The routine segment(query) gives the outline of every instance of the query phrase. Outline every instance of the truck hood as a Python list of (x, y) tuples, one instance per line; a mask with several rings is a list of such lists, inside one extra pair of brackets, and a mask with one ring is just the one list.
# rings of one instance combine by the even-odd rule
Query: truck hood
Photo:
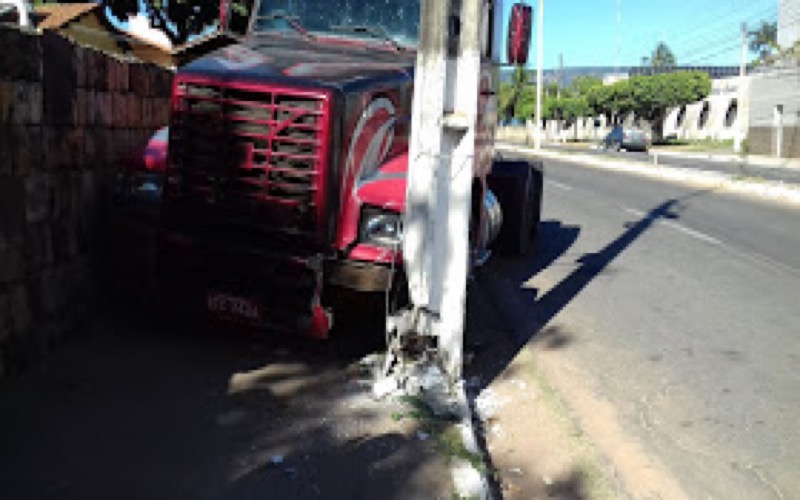
[(385, 46), (337, 38), (319, 39), (313, 41), (297, 36), (264, 35), (251, 38), (244, 42), (226, 47), (197, 60), (181, 69), (181, 74), (211, 76), (220, 81), (258, 82), (271, 81), (306, 87), (327, 87), (346, 91), (352, 88), (370, 84), (375, 79), (385, 82), (395, 80), (409, 80), (413, 71), (415, 54), (411, 51), (396, 51)]
[(387, 162), (373, 175), (359, 182), (357, 188), (357, 198), (364, 204), (378, 207), (402, 213), (405, 209), (408, 162), (408, 153), (399, 156)]

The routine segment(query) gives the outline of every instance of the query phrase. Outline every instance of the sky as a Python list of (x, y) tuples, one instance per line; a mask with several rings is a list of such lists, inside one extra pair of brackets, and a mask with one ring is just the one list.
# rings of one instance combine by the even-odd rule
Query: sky
[[(747, 22), (749, 26), (755, 26), (764, 20), (773, 21), (777, 20), (778, 0), (620, 0), (620, 41), (619, 59), (617, 48), (617, 0), (544, 0), (544, 69), (558, 68), (560, 53), (565, 67), (586, 66), (632, 66), (642, 64), (642, 57), (649, 57), (658, 42), (664, 41), (675, 54), (679, 65), (738, 65), (741, 59), (741, 22)], [(536, 25), (534, 31), (529, 68), (536, 68)], [(538, 10), (538, 0), (527, 0), (528, 4)], [(538, 20), (538, 11), (533, 16)]]

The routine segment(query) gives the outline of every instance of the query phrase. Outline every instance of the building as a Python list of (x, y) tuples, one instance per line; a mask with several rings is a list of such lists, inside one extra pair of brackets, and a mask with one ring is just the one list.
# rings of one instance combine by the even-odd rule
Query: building
[(749, 90), (751, 78), (729, 77), (712, 81), (712, 89), (710, 94), (706, 99), (684, 106), (670, 110), (664, 123), (664, 136), (684, 140), (698, 140), (731, 141), (744, 136), (749, 122)]
[(791, 47), (800, 40), (800, 0), (780, 0), (778, 18), (778, 28), (777, 41), (779, 46), (784, 49)]
[(752, 76), (750, 91), (750, 103), (748, 145), (751, 153), (783, 157), (800, 158), (800, 68), (785, 68)]

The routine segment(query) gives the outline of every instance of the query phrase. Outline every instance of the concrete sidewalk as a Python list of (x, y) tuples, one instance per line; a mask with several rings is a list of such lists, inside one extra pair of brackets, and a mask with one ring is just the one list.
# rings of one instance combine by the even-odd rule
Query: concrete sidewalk
[(673, 150), (663, 147), (652, 147), (649, 151), (651, 155), (667, 156), (676, 158), (706, 160), (711, 161), (755, 166), (766, 168), (783, 168), (800, 169), (800, 159), (786, 158), (782, 158), (760, 155), (739, 155), (732, 153), (713, 151), (687, 151)]
[(455, 496), (447, 451), (407, 404), (395, 400), (375, 401), (354, 362), (362, 357), (363, 342), (354, 345), (315, 342), (230, 331), (211, 331), (126, 311), (107, 313), (96, 319), (91, 330), (70, 342), (38, 369), (0, 385), (0, 496), (9, 500), (49, 498), (184, 499), (316, 498), (329, 499), (450, 499)]
[[(607, 169), (655, 178), (667, 181), (689, 184), (706, 189), (711, 189), (787, 203), (800, 204), (800, 181), (772, 180), (759, 176), (755, 176), (736, 170), (727, 170), (707, 168), (694, 164), (687, 166), (666, 165), (662, 163), (654, 164), (650, 156), (620, 154), (611, 156), (595, 154), (587, 150), (583, 151), (572, 150), (558, 151), (551, 149), (534, 150), (530, 147), (525, 147), (508, 144), (499, 144), (497, 149), (499, 153), (506, 152), (540, 158), (567, 159), (588, 167)], [(800, 170), (791, 169), (791, 173), (800, 175)]]

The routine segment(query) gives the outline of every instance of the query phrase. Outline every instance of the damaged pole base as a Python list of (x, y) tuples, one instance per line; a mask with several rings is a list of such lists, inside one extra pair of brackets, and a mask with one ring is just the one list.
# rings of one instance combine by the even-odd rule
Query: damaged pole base
[(437, 416), (462, 417), (463, 407), (458, 401), (456, 381), (449, 376), (444, 368), (438, 345), (438, 340), (435, 336), (419, 333), (426, 321), (420, 321), (420, 317), (429, 313), (422, 311), (404, 311), (399, 314), (388, 318), (387, 323), (388, 338), (387, 353), (382, 366), (375, 368), (375, 378), (372, 393), (377, 400), (392, 396), (415, 396), (423, 400)]

